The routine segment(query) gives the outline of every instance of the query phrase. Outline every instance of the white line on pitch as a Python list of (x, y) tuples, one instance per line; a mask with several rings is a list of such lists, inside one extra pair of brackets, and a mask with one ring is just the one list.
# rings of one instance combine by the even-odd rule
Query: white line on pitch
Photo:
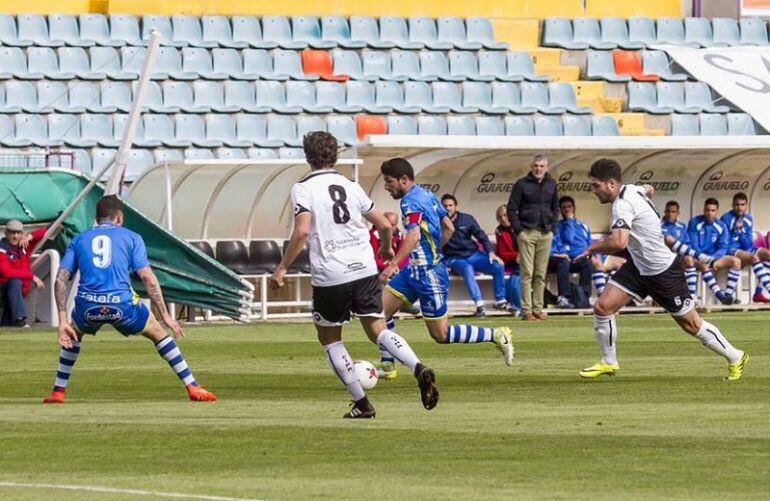
[(153, 491), (136, 489), (126, 489), (95, 486), (79, 485), (57, 484), (23, 483), (9, 482), (0, 482), (0, 487), (26, 488), (45, 489), (54, 489), (105, 493), (126, 494), (141, 496), (151, 496), (173, 498), (180, 498), (216, 501), (261, 501), (256, 499), (238, 498), (220, 496), (191, 494)]

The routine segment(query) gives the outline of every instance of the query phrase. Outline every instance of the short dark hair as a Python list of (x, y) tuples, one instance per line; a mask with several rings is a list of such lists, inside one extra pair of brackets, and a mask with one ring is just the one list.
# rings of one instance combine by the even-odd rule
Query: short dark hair
[(381, 174), (398, 179), (405, 176), (412, 181), (414, 180), (414, 170), (410, 163), (405, 158), (396, 157), (383, 162), (380, 169), (381, 170)]
[(665, 205), (666, 209), (667, 208), (671, 206), (675, 206), (678, 210), (680, 207), (680, 206), (678, 202), (674, 200), (669, 200)]
[(336, 138), (332, 135), (323, 131), (316, 131), (306, 134), (303, 138), (303, 149), (305, 154), (306, 160), (310, 165), (313, 170), (331, 167), (336, 164), (338, 156), (338, 144)]
[(614, 180), (618, 182), (622, 182), (620, 165), (616, 160), (608, 158), (600, 158), (595, 161), (592, 164), (589, 171), (589, 176), (604, 182)]
[(710, 197), (706, 199), (704, 203), (704, 207), (707, 205), (714, 205), (717, 207), (719, 207), (719, 202), (716, 198), (712, 197)]
[(99, 199), (96, 206), (96, 222), (105, 220), (112, 219), (118, 215), (118, 214), (123, 212), (123, 203), (117, 195), (107, 195)]
[(445, 194), (441, 196), (441, 202), (443, 202), (446, 200), (452, 200), (456, 206), (457, 204), (457, 199), (452, 195), (448, 193)]
[(739, 200), (740, 200), (744, 201), (748, 203), (748, 199), (747, 195), (743, 192), (737, 192), (733, 197), (733, 203), (734, 203)]
[(575, 201), (571, 196), (565, 195), (561, 197), (560, 197), (558, 201), (558, 205), (561, 206), (562, 203), (567, 202), (571, 203), (574, 207), (576, 206)]

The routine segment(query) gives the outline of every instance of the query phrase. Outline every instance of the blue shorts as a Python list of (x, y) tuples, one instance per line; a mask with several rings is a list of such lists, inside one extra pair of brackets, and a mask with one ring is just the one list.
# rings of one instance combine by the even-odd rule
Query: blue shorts
[(141, 333), (145, 330), (150, 318), (150, 310), (136, 298), (132, 301), (119, 303), (108, 303), (110, 304), (92, 302), (81, 298), (76, 298), (74, 308), (72, 312), (72, 321), (79, 332), (86, 334), (95, 334), (104, 324), (110, 324), (124, 336), (129, 336)]
[(405, 303), (410, 304), (419, 299), (423, 317), (427, 319), (439, 319), (447, 315), (447, 298), (449, 283), (449, 277), (446, 267), (442, 262), (432, 268), (418, 267), (413, 268), (408, 266), (404, 268), (388, 282), (387, 289)]

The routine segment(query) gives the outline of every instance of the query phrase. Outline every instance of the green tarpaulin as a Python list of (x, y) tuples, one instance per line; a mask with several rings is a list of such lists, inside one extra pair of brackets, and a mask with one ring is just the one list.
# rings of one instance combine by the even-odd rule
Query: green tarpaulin
[[(145, 241), (150, 262), (162, 286), (165, 298), (171, 302), (207, 309), (236, 319), (243, 316), (245, 305), (252, 296), (250, 289), (235, 273), (149, 219), (126, 203), (124, 226), (140, 234)], [(52, 223), (89, 182), (88, 178), (78, 172), (64, 169), (32, 170), (0, 170), (0, 225), (11, 219), (17, 219), (26, 224)], [(70, 238), (93, 226), (96, 203), (103, 193), (103, 187), (97, 184), (64, 222), (63, 231), (51, 242), (46, 243), (46, 248), (54, 248), (62, 254)], [(133, 286), (141, 295), (144, 291), (140, 280), (134, 280)]]

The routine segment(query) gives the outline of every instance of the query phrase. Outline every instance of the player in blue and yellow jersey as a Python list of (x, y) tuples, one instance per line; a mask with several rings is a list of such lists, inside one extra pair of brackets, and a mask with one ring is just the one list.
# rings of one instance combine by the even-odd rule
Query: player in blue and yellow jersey
[[(167, 311), (159, 283), (150, 267), (144, 242), (139, 235), (123, 227), (123, 204), (116, 195), (101, 197), (96, 206), (96, 226), (85, 231), (71, 241), (61, 262), (55, 285), (56, 302), (59, 316), (58, 339), (61, 348), (58, 368), (52, 392), (44, 399), (43, 403), (64, 403), (70, 374), (79, 355), (84, 334), (95, 334), (104, 324), (110, 324), (124, 336), (141, 335), (153, 341), (160, 356), (165, 359), (186, 387), (191, 401), (215, 401), (216, 396), (199, 386), (174, 340), (184, 336), (181, 327)], [(134, 273), (140, 278), (151, 301), (161, 315), (163, 323), (173, 331), (173, 337), (168, 334), (131, 288), (130, 273)], [(78, 271), (80, 275), (71, 322), (67, 314), (67, 300), (68, 282)]]
[[(689, 237), (687, 224), (678, 220), (680, 213), (680, 205), (676, 200), (671, 200), (666, 203), (663, 217), (661, 220), (661, 229), (664, 237), (672, 239), (685, 244), (689, 244)], [(682, 255), (682, 263), (685, 269), (685, 275), (690, 295), (695, 299), (697, 292), (697, 271), (693, 257), (689, 255)]]
[(730, 236), (730, 241), (728, 253), (740, 259), (742, 267), (751, 266), (757, 279), (757, 285), (753, 297), (753, 302), (770, 302), (763, 294), (763, 289), (770, 291), (770, 274), (768, 270), (770, 263), (770, 253), (768, 249), (754, 247), (754, 225), (753, 218), (748, 212), (748, 196), (740, 191), (733, 196), (732, 209), (721, 216), (721, 220), (729, 230)]
[[(381, 273), (381, 281), (388, 284), (383, 293), (383, 303), (390, 330), (395, 328), (392, 317), (405, 304), (409, 305), (418, 299), (430, 335), (437, 343), (470, 343), (493, 342), (503, 354), (506, 365), (511, 365), (514, 350), (510, 338), (510, 329), (506, 327), (490, 328), (467, 325), (449, 325), (447, 319), (447, 297), (449, 282), (447, 269), (442, 259), (441, 248), (451, 237), (454, 227), (445, 210), (433, 194), (414, 183), (414, 171), (409, 162), (401, 158), (394, 158), (383, 163), (381, 167), (385, 188), (392, 197), (399, 200), (406, 234), (403, 244), (394, 258)], [(396, 377), (395, 358), (381, 346), (381, 361), (378, 368), (381, 377), (392, 379)], [(400, 271), (397, 264), (409, 256), (409, 264)]]

